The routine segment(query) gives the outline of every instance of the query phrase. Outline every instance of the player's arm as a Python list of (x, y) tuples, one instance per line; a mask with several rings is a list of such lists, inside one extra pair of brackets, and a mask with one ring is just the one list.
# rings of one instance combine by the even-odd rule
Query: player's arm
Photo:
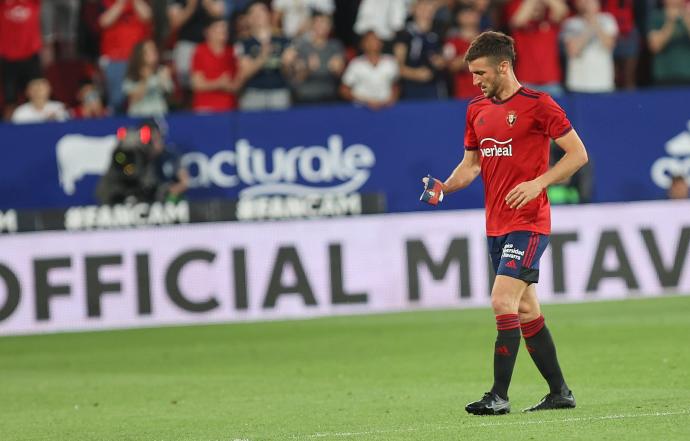
[(463, 159), (460, 163), (454, 170), (445, 182), (443, 182), (429, 175), (421, 180), (425, 185), (424, 191), (419, 199), (434, 206), (443, 200), (444, 195), (467, 187), (476, 178), (480, 171), (480, 167), (478, 154), (476, 150), (466, 150)]
[[(451, 174), (445, 181), (440, 183), (443, 193), (448, 194), (465, 188), (470, 185), (480, 172), (480, 164), (477, 150), (466, 150), (463, 159), (456, 167)], [(429, 182), (429, 177), (423, 177), (422, 182), (427, 186)]]
[(465, 147), (463, 159), (455, 168), (449, 177), (443, 182), (430, 176), (424, 178), (425, 189), (420, 199), (432, 205), (437, 205), (443, 198), (444, 194), (451, 193), (465, 188), (470, 185), (479, 174), (481, 170), (481, 166), (478, 147), (479, 145), (475, 131), (473, 122), (477, 112), (470, 102), (466, 115), (466, 120), (464, 138), (464, 145)]
[(480, 172), (480, 162), (478, 150), (467, 150), (466, 148), (463, 158), (443, 184), (443, 190), (446, 195), (465, 188), (470, 185), (479, 174)]
[(568, 178), (588, 162), (588, 156), (584, 145), (580, 138), (574, 129), (554, 141), (564, 150), (565, 154), (553, 167), (543, 174), (533, 180), (521, 183), (508, 193), (506, 199), (506, 203), (512, 208), (520, 209), (535, 198), (550, 185)]

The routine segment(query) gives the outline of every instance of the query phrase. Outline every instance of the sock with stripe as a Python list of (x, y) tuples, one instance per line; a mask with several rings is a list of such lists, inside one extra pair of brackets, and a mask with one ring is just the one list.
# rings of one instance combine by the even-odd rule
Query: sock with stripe
[(544, 318), (541, 314), (537, 319), (521, 324), (522, 335), (525, 339), (527, 349), (532, 359), (540, 372), (548, 384), (552, 394), (567, 394), (569, 390), (566, 384), (557, 358), (556, 349), (550, 333), (544, 322)]
[(496, 320), (498, 333), (495, 344), (494, 361), (494, 383), (491, 391), (508, 401), (508, 391), (520, 343), (520, 326), (518, 314), (504, 314), (496, 316)]

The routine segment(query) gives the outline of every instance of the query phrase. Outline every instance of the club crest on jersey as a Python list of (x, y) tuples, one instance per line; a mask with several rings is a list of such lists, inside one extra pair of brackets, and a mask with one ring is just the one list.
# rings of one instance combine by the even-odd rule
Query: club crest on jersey
[(517, 113), (514, 111), (509, 111), (506, 117), (506, 121), (510, 128), (511, 126), (511, 129), (514, 125), (517, 119)]

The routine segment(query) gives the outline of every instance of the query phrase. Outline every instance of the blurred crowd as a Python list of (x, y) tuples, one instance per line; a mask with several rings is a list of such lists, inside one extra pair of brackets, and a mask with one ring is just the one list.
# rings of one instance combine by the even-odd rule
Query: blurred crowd
[(463, 58), (471, 40), (485, 29), (501, 30), (514, 36), (517, 51), (516, 74), (523, 84), (558, 96), (567, 92), (602, 93), (641, 86), (690, 84), (690, 0), (551, 0), (0, 0), (0, 102), (3, 118), (17, 123), (99, 117), (116, 114), (147, 117), (163, 115), (172, 110), (211, 111), (281, 109), (307, 104), (349, 101), (377, 110), (401, 100), (465, 99), (478, 94)]

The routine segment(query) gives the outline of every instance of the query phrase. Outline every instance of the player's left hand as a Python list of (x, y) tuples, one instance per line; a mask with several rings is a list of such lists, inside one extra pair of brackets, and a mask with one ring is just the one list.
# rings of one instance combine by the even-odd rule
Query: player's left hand
[(519, 209), (523, 207), (528, 203), (533, 200), (543, 191), (543, 187), (535, 180), (534, 180), (521, 183), (511, 190), (506, 197), (506, 203), (511, 207), (509, 208)]
[(424, 191), (420, 197), (420, 200), (429, 204), (433, 206), (437, 206), (444, 198), (443, 184), (439, 179), (434, 178), (430, 175), (421, 179), (425, 186)]

